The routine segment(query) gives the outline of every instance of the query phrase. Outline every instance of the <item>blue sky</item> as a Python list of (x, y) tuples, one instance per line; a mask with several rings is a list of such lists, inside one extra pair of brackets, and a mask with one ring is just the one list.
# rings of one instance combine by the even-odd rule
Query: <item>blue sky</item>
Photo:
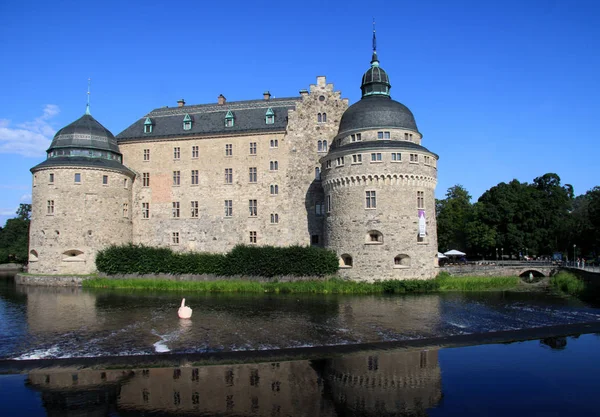
[(230, 101), (260, 98), (266, 89), (276, 97), (295, 96), (323, 74), (352, 103), (360, 99), (360, 79), (370, 62), (372, 17), (377, 21), (378, 51), (382, 67), (390, 74), (393, 98), (413, 110), (425, 146), (440, 155), (437, 197), (441, 199), (452, 184), (463, 184), (475, 199), (500, 181), (528, 181), (547, 172), (555, 172), (580, 195), (600, 183), (598, 153), (600, 101), (599, 2), (582, 0), (474, 1), (306, 1), (296, 2), (251, 1), (204, 2), (102, 1), (0, 1), (0, 153), (0, 225), (13, 214), (20, 202), (30, 202), (31, 180), (29, 168), (42, 161), (55, 131), (80, 117), (85, 112), (87, 77), (92, 77), (92, 115), (116, 135), (154, 107), (173, 106), (183, 97), (188, 104), (214, 102), (220, 93)]

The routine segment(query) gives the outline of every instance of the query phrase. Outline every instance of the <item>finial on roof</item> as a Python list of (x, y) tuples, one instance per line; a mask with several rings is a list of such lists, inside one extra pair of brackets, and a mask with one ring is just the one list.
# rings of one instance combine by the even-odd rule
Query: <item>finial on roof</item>
[(90, 92), (91, 78), (88, 78), (88, 84), (87, 99), (86, 112), (84, 112), (88, 115), (91, 115), (90, 108)]
[(372, 66), (378, 66), (379, 64), (376, 48), (376, 33), (375, 24), (375, 20), (373, 17), (373, 51), (372, 58), (371, 62)]

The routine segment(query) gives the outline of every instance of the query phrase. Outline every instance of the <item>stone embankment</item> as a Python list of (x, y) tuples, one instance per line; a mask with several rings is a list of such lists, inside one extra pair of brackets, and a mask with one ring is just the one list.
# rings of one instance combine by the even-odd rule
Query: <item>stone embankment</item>
[(12, 263), (7, 263), (5, 264), (0, 264), (0, 273), (9, 272), (19, 272), (23, 270), (23, 266), (22, 264)]

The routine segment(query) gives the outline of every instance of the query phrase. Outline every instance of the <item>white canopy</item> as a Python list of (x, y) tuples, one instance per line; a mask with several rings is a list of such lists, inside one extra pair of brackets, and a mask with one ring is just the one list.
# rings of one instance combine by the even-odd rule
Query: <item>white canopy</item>
[(438, 251), (437, 256), (439, 259), (446, 258), (448, 257), (443, 254), (444, 253), (439, 252)]
[(457, 250), (452, 250), (445, 252), (444, 255), (449, 256), (462, 256), (466, 255), (466, 254)]

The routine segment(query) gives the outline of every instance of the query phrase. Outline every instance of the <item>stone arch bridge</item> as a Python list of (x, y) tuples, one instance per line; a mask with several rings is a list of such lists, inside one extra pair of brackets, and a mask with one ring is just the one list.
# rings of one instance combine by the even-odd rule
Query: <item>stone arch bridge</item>
[(516, 262), (482, 263), (473, 263), (462, 265), (451, 265), (438, 268), (442, 272), (446, 272), (453, 276), (513, 276), (528, 277), (530, 273), (537, 278), (551, 276), (558, 272), (559, 267), (550, 263), (524, 262)]

